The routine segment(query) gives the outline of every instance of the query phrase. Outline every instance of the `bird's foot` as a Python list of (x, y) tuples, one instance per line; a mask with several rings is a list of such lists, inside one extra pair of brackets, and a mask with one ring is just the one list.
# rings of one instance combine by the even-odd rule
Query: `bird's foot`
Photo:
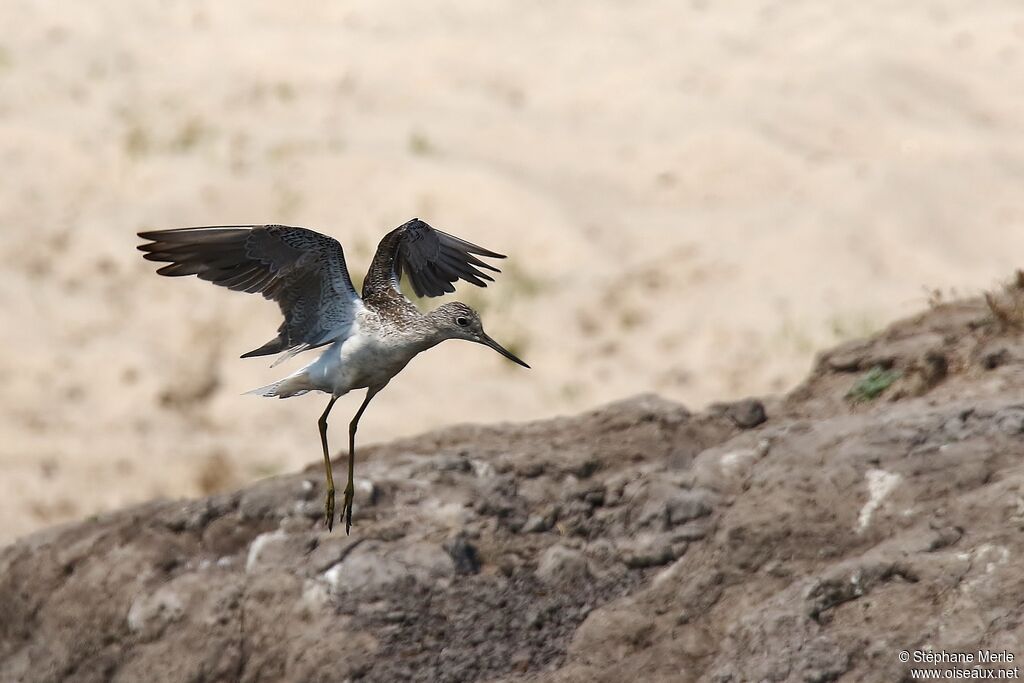
[(354, 487), (351, 481), (344, 490), (343, 507), (341, 515), (345, 520), (346, 534), (349, 534), (352, 521), (352, 512), (354, 496)]
[(335, 490), (333, 487), (329, 487), (326, 493), (324, 508), (326, 525), (328, 526), (329, 531), (333, 531), (333, 527), (335, 508)]

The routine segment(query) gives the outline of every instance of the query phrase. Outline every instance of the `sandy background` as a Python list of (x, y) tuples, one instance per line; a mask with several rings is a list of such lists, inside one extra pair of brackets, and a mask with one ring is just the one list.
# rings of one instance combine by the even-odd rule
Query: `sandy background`
[[(925, 305), (931, 295), (976, 294), (1024, 262), (1024, 8), (1015, 0), (980, 2), (523, 2), (126, 2), (52, 3), (9, 0), (0, 5), (0, 229), (0, 541), (47, 524), (157, 496), (190, 495), (301, 467), (319, 458), (315, 421), (325, 401), (320, 396), (274, 401), (239, 395), (284, 374), (237, 355), (270, 339), (279, 321), (275, 305), (191, 280), (159, 279), (134, 249), (137, 229), (214, 223), (283, 222), (316, 228), (339, 238), (359, 279), (381, 234), (412, 216), (509, 255), (504, 276), (489, 290), (463, 292), (460, 298), (481, 308), (489, 331), (535, 367), (524, 372), (483, 348), (452, 342), (418, 358), (372, 405), (359, 434), (363, 444), (461, 421), (519, 420), (573, 411), (649, 389), (690, 404), (783, 390), (805, 374), (816, 348), (871, 330)], [(361, 398), (354, 394), (334, 409), (333, 445), (343, 447), (346, 422)]]

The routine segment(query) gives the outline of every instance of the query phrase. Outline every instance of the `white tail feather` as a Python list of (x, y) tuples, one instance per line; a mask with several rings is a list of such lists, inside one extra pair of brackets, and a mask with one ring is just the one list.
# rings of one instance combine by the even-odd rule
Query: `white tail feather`
[(308, 392), (314, 388), (309, 384), (307, 376), (304, 371), (300, 372), (268, 385), (246, 392), (246, 395), (256, 395), (267, 397), (287, 398), (302, 395)]
[(291, 349), (286, 351), (278, 356), (271, 365), (270, 367), (273, 368), (286, 361), (298, 354), (310, 348), (310, 344), (304, 343), (296, 346)]

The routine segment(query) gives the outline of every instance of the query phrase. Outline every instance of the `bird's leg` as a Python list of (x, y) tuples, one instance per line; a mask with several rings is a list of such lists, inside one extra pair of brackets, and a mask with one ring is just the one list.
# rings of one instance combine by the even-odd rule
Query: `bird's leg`
[(328, 416), (338, 397), (332, 396), (325, 410), (319, 419), (318, 423), (322, 446), (327, 486), (325, 504), (324, 508), (325, 512), (326, 522), (329, 530), (333, 530), (333, 525), (335, 505), (335, 488), (333, 480), (331, 462), (329, 452), (327, 436)]
[(343, 510), (341, 514), (345, 518), (346, 534), (350, 531), (352, 515), (352, 508), (354, 497), (354, 471), (355, 449), (355, 437), (359, 420), (370, 401), (380, 388), (376, 389), (369, 389), (363, 402), (349, 425), (348, 480), (344, 491)]

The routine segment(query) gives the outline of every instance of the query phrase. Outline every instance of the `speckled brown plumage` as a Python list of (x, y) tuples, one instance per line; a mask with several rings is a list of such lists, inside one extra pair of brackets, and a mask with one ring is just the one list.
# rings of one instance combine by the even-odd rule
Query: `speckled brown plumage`
[(505, 256), (439, 231), (416, 218), (391, 231), (381, 240), (364, 281), (362, 297), (354, 290), (341, 246), (335, 239), (304, 228), (277, 225), (200, 227), (139, 233), (147, 242), (139, 246), (148, 260), (165, 263), (157, 272), (167, 276), (193, 275), (236, 291), (258, 293), (279, 303), (284, 319), (275, 338), (242, 357), (282, 354), (279, 362), (308, 349), (327, 346), (316, 360), (281, 380), (249, 393), (285, 399), (312, 391), (324, 391), (332, 396), (319, 421), (327, 484), (325, 511), (329, 527), (333, 525), (335, 492), (327, 440), (327, 418), (337, 398), (355, 389), (367, 388), (367, 395), (349, 426), (349, 469), (342, 514), (348, 531), (352, 519), (354, 442), (358, 421), (371, 399), (417, 354), (447, 339), (463, 339), (486, 345), (522, 366), (530, 367), (485, 334), (478, 314), (463, 303), (450, 302), (424, 315), (400, 292), (400, 279), (405, 276), (418, 296), (437, 296), (452, 292), (459, 279), (483, 288), (492, 278), (483, 271), (500, 272), (479, 258), (501, 258)]

